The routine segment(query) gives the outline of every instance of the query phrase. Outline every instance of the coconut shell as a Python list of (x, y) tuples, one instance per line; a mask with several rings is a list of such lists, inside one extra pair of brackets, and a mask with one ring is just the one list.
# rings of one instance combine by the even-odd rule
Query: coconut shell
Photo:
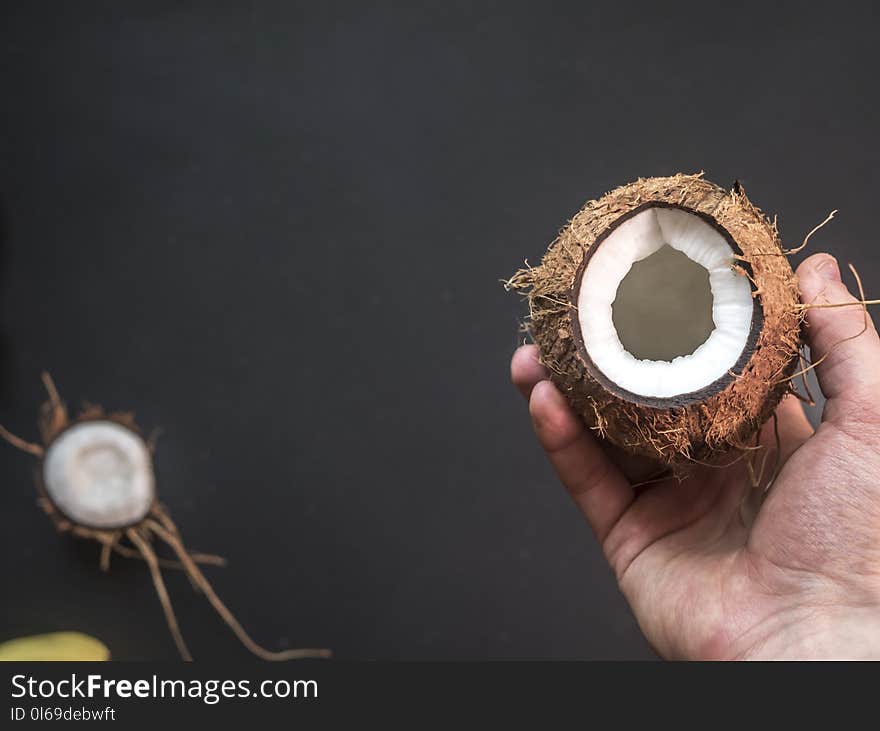
[[(716, 462), (730, 450), (748, 448), (762, 424), (770, 417), (783, 396), (790, 390), (789, 379), (798, 361), (802, 316), (798, 309), (797, 279), (782, 249), (776, 227), (748, 199), (739, 183), (729, 192), (697, 175), (680, 175), (641, 179), (587, 203), (553, 241), (539, 266), (522, 270), (510, 280), (510, 287), (527, 292), (530, 309), (528, 328), (554, 383), (591, 428), (624, 450), (674, 465), (700, 461)], [(736, 271), (750, 279), (755, 305), (750, 338), (737, 363), (728, 374), (702, 390), (668, 399), (651, 399), (620, 390), (594, 366), (584, 346), (577, 312), (577, 297), (582, 274), (591, 253), (620, 222), (651, 206), (679, 207), (700, 216), (723, 234), (736, 254)]]

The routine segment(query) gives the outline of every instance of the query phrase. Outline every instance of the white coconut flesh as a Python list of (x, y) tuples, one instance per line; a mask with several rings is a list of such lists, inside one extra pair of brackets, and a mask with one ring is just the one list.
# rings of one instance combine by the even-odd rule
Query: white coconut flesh
[(728, 374), (742, 355), (750, 335), (754, 306), (749, 279), (733, 270), (734, 253), (724, 236), (701, 217), (680, 208), (649, 207), (618, 226), (599, 244), (586, 265), (579, 288), (577, 305), (583, 343), (591, 361), (608, 380), (632, 394), (652, 398), (671, 398), (701, 390)]
[(155, 483), (150, 452), (144, 440), (133, 431), (111, 421), (86, 421), (74, 425), (62, 432), (47, 448), (43, 468), (44, 485), (50, 499), (65, 516), (78, 524), (95, 528), (116, 528), (134, 524), (146, 517), (153, 503), (155, 495)]

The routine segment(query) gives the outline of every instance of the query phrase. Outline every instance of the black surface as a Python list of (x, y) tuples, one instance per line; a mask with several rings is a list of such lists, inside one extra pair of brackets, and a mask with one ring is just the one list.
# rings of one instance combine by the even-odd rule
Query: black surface
[[(436, 4), (406, 9), (350, 4), (255, 3), (247, 6), (111, 3), (5, 3), (0, 30), (2, 255), (0, 421), (33, 438), (41, 368), (49, 368), (66, 396), (136, 411), (143, 426), (165, 428), (156, 460), (161, 494), (193, 547), (227, 555), (229, 568), (209, 571), (220, 593), (264, 644), (327, 645), (344, 658), (651, 657), (592, 539), (533, 442), (526, 412), (506, 380), (523, 305), (497, 284), (527, 257), (536, 262), (556, 230), (588, 199), (635, 177), (703, 169), (719, 184), (741, 179), (757, 204), (779, 215), (784, 239), (794, 244), (834, 206), (841, 215), (812, 242), (858, 264), (870, 291), (880, 291), (875, 225), (878, 116), (876, 22), (873, 11), (762, 4), (755, 13), (739, 7), (567, 3)], [(29, 457), (0, 449), (4, 551), (3, 637), (70, 627), (104, 638), (120, 659), (171, 659), (176, 656), (144, 565), (118, 559), (108, 576), (98, 572), (96, 546), (57, 536), (35, 505)], [(245, 652), (182, 577), (168, 578), (185, 634), (197, 659), (242, 658)]]

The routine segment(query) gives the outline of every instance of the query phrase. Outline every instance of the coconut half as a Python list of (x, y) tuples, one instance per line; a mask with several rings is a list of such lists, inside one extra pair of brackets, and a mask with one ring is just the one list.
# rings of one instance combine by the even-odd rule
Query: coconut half
[(121, 528), (139, 523), (148, 515), (156, 498), (155, 483), (151, 456), (145, 441), (133, 431), (113, 421), (95, 420), (76, 423), (60, 433), (47, 448), (43, 462), (43, 485), (47, 495), (61, 513), (79, 525), (102, 529)]
[(801, 319), (797, 309), (797, 282), (779, 243), (775, 226), (747, 199), (740, 185), (728, 192), (696, 175), (638, 180), (586, 205), (552, 243), (540, 266), (521, 271), (510, 281), (511, 287), (529, 292), (530, 329), (552, 378), (589, 425), (623, 449), (670, 463), (710, 460), (734, 448), (745, 448), (789, 387), (787, 378), (797, 364)]

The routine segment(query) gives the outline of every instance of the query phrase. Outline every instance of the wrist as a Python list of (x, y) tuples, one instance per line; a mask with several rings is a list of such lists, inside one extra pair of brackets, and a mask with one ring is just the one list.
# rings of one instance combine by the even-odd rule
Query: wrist
[(736, 656), (738, 660), (880, 660), (880, 606), (865, 607), (800, 607), (777, 617), (771, 628)]

